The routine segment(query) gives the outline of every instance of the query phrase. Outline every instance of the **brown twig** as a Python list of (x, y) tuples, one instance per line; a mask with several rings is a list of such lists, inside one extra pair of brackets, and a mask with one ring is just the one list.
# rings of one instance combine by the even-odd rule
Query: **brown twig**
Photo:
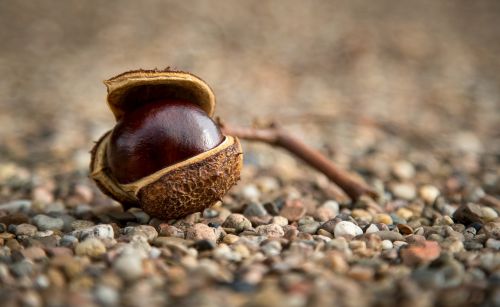
[(303, 160), (311, 166), (324, 174), (331, 180), (346, 192), (349, 197), (354, 200), (358, 199), (363, 195), (367, 195), (376, 199), (377, 194), (374, 190), (365, 184), (353, 178), (353, 176), (346, 171), (341, 169), (333, 163), (318, 151), (308, 146), (301, 141), (287, 133), (283, 130), (276, 127), (272, 127), (264, 129), (258, 128), (251, 128), (231, 126), (219, 121), (221, 128), (225, 134), (238, 137), (244, 140), (265, 142), (271, 145), (282, 147)]

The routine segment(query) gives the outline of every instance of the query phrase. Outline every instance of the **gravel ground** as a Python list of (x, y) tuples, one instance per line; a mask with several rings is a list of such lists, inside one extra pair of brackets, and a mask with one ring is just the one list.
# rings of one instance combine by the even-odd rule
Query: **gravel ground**
[[(176, 2), (152, 1), (145, 5), (130, 1), (98, 3), (73, 1), (25, 3), (0, 2), (0, 74), (0, 249), (0, 300), (4, 306), (141, 306), (145, 305), (230, 306), (500, 306), (500, 137), (498, 126), (500, 119), (500, 33), (496, 24), (500, 15), (500, 5), (494, 1), (418, 2), (383, 1), (369, 4), (363, 1), (302, 1)], [(363, 198), (353, 204), (333, 183), (286, 153), (261, 144), (244, 143), (245, 165), (240, 183), (215, 207), (179, 220), (164, 221), (152, 218), (137, 208), (126, 210), (102, 194), (87, 177), (91, 143), (113, 125), (101, 81), (128, 69), (170, 66), (195, 72), (212, 85), (218, 97), (217, 114), (233, 124), (277, 122), (345, 168), (357, 173), (380, 193), (380, 200)]]

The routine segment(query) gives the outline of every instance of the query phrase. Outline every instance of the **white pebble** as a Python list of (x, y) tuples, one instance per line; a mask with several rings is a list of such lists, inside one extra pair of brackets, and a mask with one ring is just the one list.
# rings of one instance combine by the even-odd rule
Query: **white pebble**
[(381, 242), (381, 246), (383, 250), (388, 250), (393, 248), (393, 243), (389, 240), (384, 240)]
[(334, 234), (336, 238), (343, 237), (349, 239), (350, 239), (358, 235), (364, 234), (363, 233), (362, 229), (358, 226), (351, 222), (345, 221), (341, 221), (335, 226), (334, 230)]
[(433, 204), (438, 196), (440, 195), (440, 192), (438, 188), (432, 185), (425, 185), (420, 188), (419, 193), (421, 198), (428, 204)]
[(366, 234), (378, 232), (379, 231), (378, 227), (374, 224), (371, 224), (366, 230), (365, 232)]

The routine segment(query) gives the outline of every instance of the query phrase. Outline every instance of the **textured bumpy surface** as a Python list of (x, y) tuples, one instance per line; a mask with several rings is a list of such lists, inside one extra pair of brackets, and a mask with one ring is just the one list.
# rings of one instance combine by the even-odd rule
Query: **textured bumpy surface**
[(235, 143), (221, 151), (200, 161), (178, 168), (166, 174), (156, 181), (144, 187), (139, 191), (138, 196), (143, 210), (152, 216), (166, 219), (179, 218), (195, 212), (202, 211), (222, 198), (226, 193), (239, 179), (242, 163), (242, 154), (239, 142), (236, 139)]

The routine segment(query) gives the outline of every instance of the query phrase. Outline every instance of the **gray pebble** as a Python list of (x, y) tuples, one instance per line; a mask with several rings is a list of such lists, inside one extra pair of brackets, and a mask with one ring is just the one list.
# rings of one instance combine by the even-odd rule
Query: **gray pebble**
[(262, 204), (258, 203), (250, 203), (245, 209), (243, 213), (246, 216), (264, 216), (268, 215), (268, 214), (266, 210)]
[(0, 204), (0, 211), (4, 211), (10, 213), (25, 212), (30, 210), (33, 203), (29, 200), (16, 200), (6, 203)]
[(22, 224), (20, 224), (15, 227), (15, 234), (18, 236), (33, 236), (35, 235), (37, 231), (37, 227), (33, 225), (24, 223)]
[(60, 218), (56, 218), (41, 214), (34, 216), (33, 220), (35, 224), (41, 230), (62, 230), (64, 226), (64, 221)]

